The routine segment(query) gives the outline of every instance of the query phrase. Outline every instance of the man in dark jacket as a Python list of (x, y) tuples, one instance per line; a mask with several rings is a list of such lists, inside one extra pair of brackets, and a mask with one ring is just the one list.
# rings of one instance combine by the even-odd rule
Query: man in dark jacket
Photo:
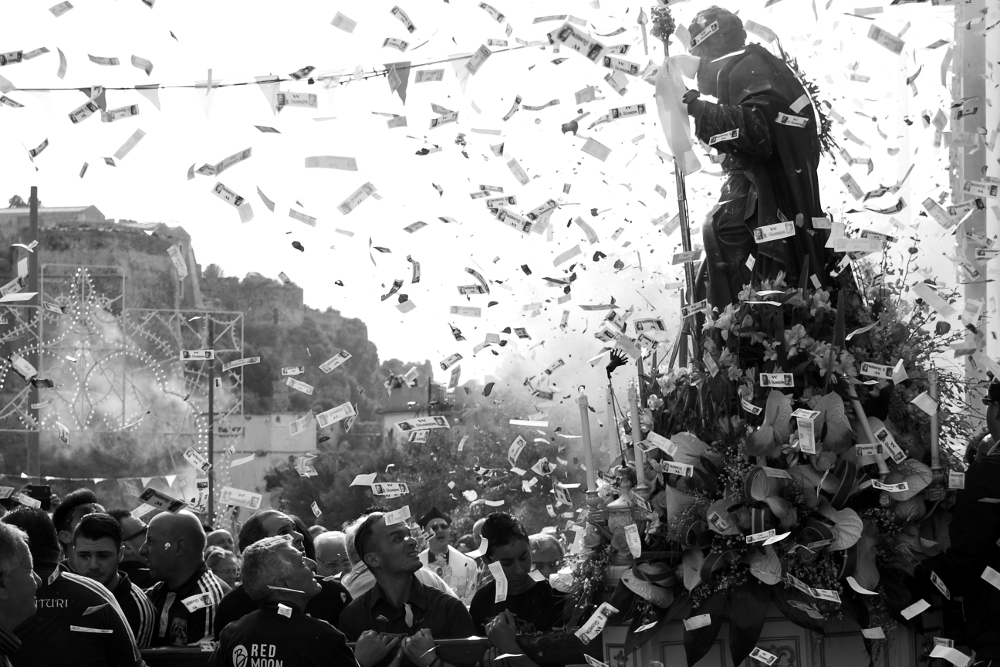
[[(238, 541), (239, 550), (243, 551), (264, 538), (278, 536), (288, 536), (292, 547), (311, 560), (310, 556), (305, 546), (305, 537), (291, 517), (277, 510), (262, 510), (251, 516), (244, 524), (239, 532)], [(304, 611), (314, 618), (322, 619), (339, 628), (341, 612), (352, 599), (346, 588), (336, 581), (320, 579), (321, 592), (309, 600)], [(215, 629), (218, 634), (230, 623), (239, 619), (255, 610), (259, 606), (242, 586), (236, 586), (222, 601), (219, 606)]]
[(13, 667), (38, 667), (52, 665), (106, 665), (110, 667), (139, 667), (143, 664), (133, 633), (120, 607), (111, 592), (94, 580), (71, 573), (57, 563), (60, 553), (60, 544), (52, 520), (40, 509), (22, 507), (4, 516), (2, 522), (18, 527), (26, 533), (35, 571), (43, 582), (36, 592), (37, 613), (16, 628), (15, 634), (21, 645), (16, 654), (8, 656)]
[[(376, 580), (375, 586), (353, 601), (343, 612), (340, 627), (349, 640), (360, 640), (371, 633), (389, 636), (403, 636), (402, 649), (408, 667), (443, 667), (447, 665), (434, 653), (435, 639), (464, 638), (476, 635), (475, 626), (469, 613), (460, 600), (422, 583), (414, 574), (422, 568), (416, 543), (406, 523), (392, 520), (392, 513), (373, 512), (365, 517), (355, 532), (355, 544), (360, 560), (366, 564)], [(385, 667), (391, 660), (387, 652), (381, 659), (370, 664)]]
[(342, 633), (325, 621), (313, 618), (303, 612), (310, 601), (322, 592), (322, 588), (314, 577), (309, 562), (300, 551), (292, 546), (290, 536), (266, 537), (249, 546), (243, 554), (242, 587), (254, 601), (260, 605), (258, 609), (229, 624), (220, 634), (220, 642), (214, 656), (214, 667), (243, 667), (249, 664), (295, 665), (303, 667), (348, 666), (357, 667), (357, 662)]
[(690, 28), (692, 54), (701, 58), (697, 77), (699, 92), (717, 97), (717, 104), (702, 100), (698, 91), (689, 91), (684, 97), (690, 115), (696, 119), (696, 136), (724, 156), (722, 166), (727, 178), (717, 206), (704, 225), (705, 260), (699, 270), (699, 285), (712, 306), (720, 310), (737, 300), (737, 294), (755, 277), (773, 278), (779, 270), (784, 271), (790, 284), (797, 285), (804, 258), (809, 257), (809, 272), (822, 285), (831, 284), (827, 264), (832, 254), (823, 249), (829, 232), (815, 230), (812, 219), (825, 217), (820, 201), (817, 171), (821, 147), (816, 116), (806, 90), (786, 64), (758, 45), (746, 45), (746, 33), (740, 19), (729, 11), (714, 6), (697, 14)]
[(950, 546), (946, 551), (916, 566), (915, 574), (925, 590), (929, 590), (928, 582), (933, 574), (937, 575), (952, 596), (962, 596), (968, 645), (977, 653), (974, 667), (1000, 667), (1000, 634), (997, 630), (997, 623), (1000, 618), (1000, 583), (991, 572), (1000, 573), (1000, 484), (1000, 401), (1000, 382), (991, 383), (986, 401), (987, 405), (986, 422), (990, 437), (981, 441), (976, 458), (965, 474), (964, 488), (958, 492), (949, 527)]

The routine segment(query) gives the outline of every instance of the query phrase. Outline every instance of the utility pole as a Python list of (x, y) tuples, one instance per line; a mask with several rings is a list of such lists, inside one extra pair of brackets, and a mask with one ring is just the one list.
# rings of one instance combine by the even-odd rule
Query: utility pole
[[(208, 471), (208, 515), (210, 524), (214, 526), (215, 515), (214, 510), (214, 402), (215, 367), (216, 362), (213, 355), (212, 359), (208, 361), (209, 365), (208, 376), (209, 385), (208, 390), (208, 432), (207, 457), (212, 466)], [(214, 321), (209, 314), (207, 318), (208, 334), (207, 348), (214, 350)]]
[[(980, 112), (956, 118), (954, 109), (949, 109), (952, 144), (949, 148), (949, 161), (952, 168), (952, 203), (956, 205), (974, 198), (963, 190), (963, 183), (968, 180), (981, 181), (986, 167), (985, 150), (973, 150), (965, 140), (969, 132), (974, 136), (990, 108), (986, 101), (987, 87), (984, 75), (987, 38), (976, 33), (983, 28), (966, 30), (965, 23), (982, 17), (988, 0), (973, 0), (972, 4), (955, 5), (955, 50), (952, 68), (953, 74), (951, 93), (952, 104), (965, 108), (978, 105)], [(960, 282), (966, 282), (964, 293), (966, 302), (977, 299), (985, 304), (987, 316), (986, 354), (990, 354), (989, 332), (996, 332), (996, 320), (997, 304), (990, 304), (986, 280), (989, 267), (976, 278), (971, 278), (962, 268), (957, 269)], [(980, 234), (987, 234), (986, 212), (974, 210), (963, 226), (964, 231)], [(975, 369), (970, 357), (966, 357), (966, 379), (982, 381), (986, 379), (985, 371)], [(971, 266), (978, 266), (970, 249), (964, 257)], [(967, 398), (972, 405), (978, 404), (977, 396), (971, 395)], [(971, 333), (966, 333), (966, 340), (971, 343), (974, 339)], [(990, 4), (996, 4), (995, 0), (989, 0)]]
[[(29, 388), (29, 411), (34, 427), (27, 432), (27, 474), (31, 477), (38, 478), (38, 482), (42, 483), (41, 474), (39, 438), (41, 426), (39, 420), (38, 410), (31, 406), (38, 405), (38, 388), (33, 383)], [(41, 343), (43, 314), (40, 296), (32, 299), (36, 312), (36, 328), (38, 340), (32, 343), (27, 354), (27, 361), (36, 368), (40, 376), (42, 371), (38, 349)], [(32, 186), (30, 191), (29, 206), (29, 221), (28, 240), (21, 240), (26, 246), (39, 239), (39, 231), (37, 186)], [(28, 252), (28, 265), (27, 292), (39, 293), (39, 256), (43, 245), (39, 242), (35, 247), (33, 252)]]
[[(998, 139), (1000, 132), (1000, 61), (1000, 35), (995, 34), (999, 28), (992, 28), (985, 38), (984, 60), (980, 62), (985, 69), (985, 95), (984, 104), (986, 136), (985, 176), (1000, 178), (1000, 149)], [(986, 284), (987, 309), (987, 354), (993, 359), (1000, 357), (1000, 260), (994, 259), (987, 263), (986, 277), (993, 281)], [(988, 238), (1000, 243), (1000, 213), (994, 200), (987, 200), (986, 219), (986, 233)], [(1000, 19), (1000, 0), (986, 0), (986, 28)]]

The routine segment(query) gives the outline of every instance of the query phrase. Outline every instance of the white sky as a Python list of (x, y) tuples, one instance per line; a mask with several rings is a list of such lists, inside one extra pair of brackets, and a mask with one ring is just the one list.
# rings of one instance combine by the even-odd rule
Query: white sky
[[(275, 118), (257, 85), (218, 89), (207, 106), (204, 89), (160, 90), (161, 111), (136, 91), (108, 91), (108, 108), (139, 103), (140, 116), (107, 125), (94, 118), (73, 126), (66, 115), (87, 99), (79, 92), (10, 93), (25, 109), (0, 108), (0, 180), (5, 198), (38, 185), (45, 206), (96, 204), (108, 217), (181, 224), (191, 234), (201, 266), (217, 262), (229, 276), (255, 271), (274, 278), (282, 271), (305, 290), (306, 304), (364, 319), (381, 358), (437, 361), (456, 351), (464, 354), (464, 379), (496, 371), (497, 358), (485, 351), (472, 360), (472, 346), (507, 326), (524, 326), (545, 347), (530, 354), (539, 371), (561, 355), (588, 358), (601, 348), (592, 335), (604, 313), (584, 313), (578, 305), (615, 299), (641, 316), (662, 315), (670, 328), (677, 325), (677, 294), (655, 288), (681, 279), (680, 267), (668, 266), (680, 234), (665, 239), (650, 219), (677, 211), (672, 171), (655, 156), (655, 146), (667, 147), (656, 119), (652, 86), (634, 78), (621, 98), (601, 80), (608, 71), (573, 53), (532, 48), (493, 55), (462, 92), (453, 66), (444, 63), (445, 81), (416, 85), (412, 73), (405, 107), (383, 77), (325, 89), (304, 82), (283, 84), (282, 89), (319, 94), (319, 110), (288, 108)], [(400, 0), (418, 30), (409, 36), (384, 0), (350, 3), (159, 0), (152, 11), (138, 0), (80, 0), (60, 19), (49, 14), (50, 1), (6, 3), (0, 11), (0, 51), (49, 47), (51, 54), (0, 69), (0, 75), (22, 88), (192, 84), (209, 78), (228, 83), (315, 66), (320, 74), (410, 59), (414, 65), (475, 50), (489, 38), (505, 39), (504, 28), (471, 0)], [(921, 201), (947, 188), (947, 149), (934, 149), (918, 114), (948, 105), (938, 70), (947, 48), (923, 48), (939, 39), (952, 40), (953, 10), (922, 5), (888, 6), (888, 0), (820, 2), (818, 24), (809, 0), (785, 0), (767, 9), (756, 1), (716, 2), (775, 30), (867, 148), (843, 139), (843, 124), (833, 130), (854, 157), (873, 157), (874, 174), (859, 166), (850, 169), (864, 190), (896, 182), (913, 161), (917, 166), (902, 194), (910, 207), (896, 218), (912, 224)], [(623, 25), (629, 32), (602, 40), (607, 44), (633, 43), (627, 58), (641, 65), (662, 59), (660, 44), (652, 38), (647, 59), (636, 24), (637, 2), (493, 1), (515, 29), (510, 39), (539, 40), (561, 22), (530, 23), (535, 16), (567, 13), (589, 20), (592, 33), (608, 33)], [(554, 239), (523, 237), (490, 217), (482, 203), (467, 196), (481, 183), (502, 185), (524, 213), (573, 184), (565, 205), (553, 216)], [(252, 145), (253, 156), (218, 179), (250, 201), (257, 217), (241, 226), (237, 211), (210, 193), (215, 177), (186, 178), (189, 165), (215, 162)], [(613, 149), (605, 164), (579, 151), (584, 139), (560, 133), (560, 125), (578, 116), (573, 93), (597, 84), (606, 100), (587, 103), (580, 131)], [(568, 305), (554, 305), (561, 291), (544, 285), (542, 276), (564, 277), (550, 260), (580, 242), (586, 260)], [(844, 14), (872, 6), (885, 8), (874, 23), (896, 35), (910, 21), (902, 57), (865, 38), (871, 21)], [(688, 180), (692, 223), (697, 228), (717, 197), (721, 178), (699, 173)], [(507, 281), (512, 290), (466, 300), (454, 286), (474, 283), (465, 266), (478, 267), (488, 279)], [(836, 214), (848, 203), (838, 178), (848, 167), (822, 168), (826, 207)], [(612, 106), (647, 103), (650, 114), (587, 130), (586, 126)], [(314, 155), (355, 156), (360, 171), (305, 170), (303, 158)], [(375, 184), (383, 200), (368, 200), (346, 217), (335, 207), (367, 180)], [(398, 277), (417, 309), (405, 316), (379, 298)], [(925, 255), (941, 256), (940, 228), (925, 218), (919, 227)], [(115, 169), (103, 163), (139, 127), (147, 135)], [(428, 132), (432, 102), (459, 112), (459, 122)], [(529, 106), (558, 98), (562, 104), (537, 112), (520, 110), (508, 123), (500, 121), (518, 93)], [(674, 16), (685, 25), (710, 2), (675, 3)], [(472, 132), (472, 128), (502, 129), (506, 156), (495, 158), (488, 147), (499, 138)], [(449, 305), (482, 306), (482, 320), (448, 316)], [(565, 223), (579, 215), (594, 227), (601, 241), (591, 247), (579, 227)], [(390, 130), (374, 111), (406, 115), (410, 127)], [(329, 25), (338, 10), (359, 23), (352, 35)], [(505, 164), (515, 156), (533, 181), (519, 185)], [(385, 37), (404, 38), (412, 44), (406, 54), (380, 47)], [(554, 301), (535, 319), (522, 312), (522, 305), (550, 298)], [(423, 281), (411, 287), (407, 254), (422, 262)], [(314, 229), (287, 217), (289, 206), (319, 219)], [(152, 77), (128, 64), (132, 53), (154, 62)], [(102, 67), (88, 61), (87, 54), (119, 57), (121, 67)], [(849, 82), (848, 66), (857, 60), (871, 83)], [(916, 100), (902, 81), (923, 64)], [(64, 82), (56, 77), (58, 46), (70, 61)], [(31, 164), (25, 151), (49, 138), (50, 147)], [(426, 138), (444, 150), (428, 156), (414, 156)], [(855, 217), (861, 225), (884, 225), (889, 216)], [(393, 253), (368, 258), (369, 239)], [(257, 186), (278, 205), (271, 214), (256, 194)], [(453, 140), (465, 132), (469, 159), (463, 158)], [(569, 332), (558, 331), (563, 307), (571, 310)], [(410, 236), (402, 228), (419, 219), (430, 225)], [(446, 324), (461, 328), (468, 342), (455, 343)], [(936, 274), (954, 279), (950, 263), (939, 261)], [(260, 134), (253, 124), (277, 127), (282, 134)], [(503, 354), (528, 351), (514, 340)], [(597, 249), (609, 256), (596, 265), (589, 260)], [(437, 216), (453, 216), (459, 225), (442, 225)], [(652, 190), (657, 183), (668, 189), (665, 201)], [(611, 265), (619, 257), (628, 267), (616, 274)], [(908, 112), (916, 122), (908, 129), (900, 119)], [(304, 255), (290, 247), (293, 239), (305, 245)], [(619, 226), (626, 230), (615, 243), (609, 238)], [(77, 176), (84, 161), (91, 165), (84, 179)]]

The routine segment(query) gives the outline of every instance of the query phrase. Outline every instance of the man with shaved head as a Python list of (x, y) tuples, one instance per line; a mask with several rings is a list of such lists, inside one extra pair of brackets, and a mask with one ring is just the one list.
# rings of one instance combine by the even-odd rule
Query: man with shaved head
[(346, 539), (346, 534), (340, 531), (327, 531), (314, 538), (314, 543), (316, 554), (316, 575), (323, 577), (333, 577), (339, 580), (351, 570), (351, 562), (347, 554)]
[(216, 529), (207, 534), (207, 547), (211, 547), (215, 546), (227, 551), (235, 552), (235, 542), (231, 534), (226, 529)]
[(204, 561), (206, 534), (197, 516), (185, 509), (175, 513), (165, 512), (154, 517), (148, 524), (145, 541), (139, 553), (148, 560), (151, 578), (157, 582), (146, 592), (156, 610), (157, 617), (151, 647), (195, 645), (202, 639), (215, 639), (214, 628), (217, 606), (229, 589), (228, 585), (213, 574)]

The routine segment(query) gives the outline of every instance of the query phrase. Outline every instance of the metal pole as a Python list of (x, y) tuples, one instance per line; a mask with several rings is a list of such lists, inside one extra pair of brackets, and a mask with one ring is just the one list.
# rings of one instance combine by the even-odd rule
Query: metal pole
[(595, 470), (588, 409), (589, 411), (588, 397), (581, 392), (578, 398), (578, 403), (580, 411), (582, 442), (585, 463), (586, 467), (587, 493), (596, 493), (597, 489), (595, 478)]
[[(692, 251), (689, 214), (686, 193), (686, 181), (682, 163), (679, 159), (674, 157), (674, 166), (682, 246), (684, 252)], [(696, 298), (694, 264), (687, 261), (684, 265), (686, 284), (686, 297), (687, 305), (693, 304)], [(682, 318), (682, 336), (685, 328), (691, 336), (693, 359), (700, 358), (696, 327), (689, 326), (687, 318)], [(682, 366), (686, 355), (682, 355)], [(698, 317), (692, 315), (696, 322)]]
[[(988, 130), (985, 163), (987, 176), (1000, 177), (1000, 142), (997, 137), (1000, 132), (1000, 89), (993, 80), (986, 88), (985, 113), (985, 126)], [(987, 298), (987, 354), (994, 359), (1000, 358), (1000, 260), (995, 259), (988, 262), (986, 276), (993, 281), (986, 284)], [(988, 205), (985, 212), (987, 238), (995, 240), (1000, 239), (1000, 212), (995, 205)], [(987, 62), (994, 63), (1000, 62), (1000, 39), (990, 31), (985, 39), (985, 54), (983, 65)], [(1000, 13), (1000, 0), (987, 0), (986, 7), (987, 11), (986, 16), (995, 19)], [(977, 38), (967, 31), (963, 31), (970, 35), (967, 39)], [(967, 126), (975, 124), (973, 116)], [(980, 73), (987, 71), (979, 68)]]
[[(29, 410), (35, 426), (27, 433), (27, 475), (38, 478), (38, 482), (42, 483), (40, 464), (40, 426), (38, 410), (31, 406), (39, 404), (38, 388), (32, 384), (29, 389)], [(33, 343), (28, 351), (27, 359), (41, 374), (39, 348), (41, 344), (43, 312), (41, 306), (41, 298), (33, 299), (36, 312), (37, 341)], [(33, 251), (28, 253), (28, 269), (27, 292), (39, 292), (39, 257), (42, 247), (40, 242)], [(37, 186), (32, 186), (30, 191), (29, 206), (29, 238), (26, 245), (38, 239), (39, 230)]]
[[(212, 466), (208, 471), (208, 513), (209, 523), (214, 526), (215, 515), (214, 510), (214, 391), (215, 369), (215, 360), (211, 359), (209, 363), (208, 377), (209, 382), (208, 395), (208, 448), (207, 457)], [(208, 349), (214, 349), (214, 320), (208, 314)]]
[[(950, 85), (951, 103), (961, 105), (965, 99), (981, 100), (979, 113), (959, 119), (952, 117), (948, 123), (952, 138), (963, 132), (976, 133), (978, 127), (984, 124), (984, 117), (990, 110), (985, 101), (988, 94), (985, 75), (986, 45), (991, 39), (975, 35), (974, 31), (965, 29), (964, 23), (983, 16), (986, 3), (982, 0), (975, 0), (970, 4), (956, 5), (954, 9), (954, 29), (955, 47)], [(952, 204), (959, 204), (974, 198), (963, 190), (964, 180), (982, 181), (987, 154), (985, 150), (973, 150), (967, 146), (953, 144), (948, 148), (949, 160), (956, 168), (952, 170)], [(985, 302), (988, 327), (993, 326), (987, 284), (981, 281), (988, 275), (980, 275), (979, 279), (973, 279), (958, 267), (958, 282), (967, 282), (963, 289), (966, 302), (979, 299)], [(963, 231), (986, 235), (989, 203), (987, 199), (986, 211), (975, 211), (962, 226)], [(985, 370), (977, 370), (970, 355), (965, 362), (966, 379), (983, 382), (986, 378)], [(978, 397), (974, 388), (968, 398), (970, 404), (979, 404)], [(987, 334), (984, 350), (989, 355), (991, 336)], [(974, 343), (973, 334), (966, 332), (966, 342)], [(976, 266), (975, 260), (971, 258), (970, 265)], [(974, 252), (969, 249), (966, 259)]]

